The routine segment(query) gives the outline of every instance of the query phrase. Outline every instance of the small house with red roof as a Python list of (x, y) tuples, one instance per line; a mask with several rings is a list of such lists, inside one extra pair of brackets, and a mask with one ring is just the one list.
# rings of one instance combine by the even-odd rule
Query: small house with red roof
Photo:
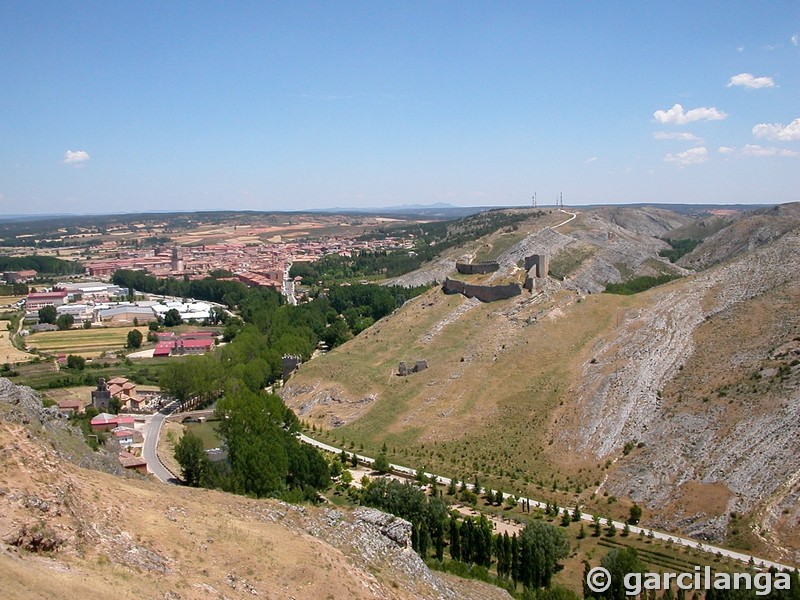
[(108, 413), (100, 413), (90, 420), (90, 424), (93, 431), (108, 431), (121, 426), (132, 428), (134, 427), (134, 418), (129, 416), (119, 415), (115, 415)]
[(121, 464), (126, 469), (134, 470), (144, 475), (148, 475), (147, 464), (146, 462), (142, 457), (126, 451), (121, 451), (118, 456)]

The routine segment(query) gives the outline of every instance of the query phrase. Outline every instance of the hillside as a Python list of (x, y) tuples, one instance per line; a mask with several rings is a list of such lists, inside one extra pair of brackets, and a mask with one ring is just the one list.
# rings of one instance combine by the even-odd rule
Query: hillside
[[(694, 251), (714, 251), (716, 266), (694, 274), (657, 256), (668, 245), (656, 237), (621, 227), (644, 228), (641, 214), (625, 218), (598, 211), (581, 212), (570, 223), (533, 230), (500, 254), (498, 278), (508, 276), (527, 252), (551, 252), (551, 270), (567, 271), (512, 299), (488, 304), (431, 290), (338, 349), (303, 366), (282, 391), (283, 398), (328, 441), (376, 452), (385, 443), (394, 462), (470, 480), (478, 473), (487, 484), (562, 503), (581, 502), (590, 510), (621, 517), (634, 500), (645, 506), (645, 522), (797, 562), (800, 558), (797, 500), (800, 490), (800, 463), (797, 457), (800, 373), (797, 360), (800, 319), (797, 310), (800, 291), (800, 231), (785, 226), (787, 208), (735, 218), (732, 228), (755, 218), (754, 236), (766, 228), (785, 232), (742, 252), (737, 245), (718, 246), (716, 239), (737, 236), (725, 229), (710, 237)], [(633, 297), (596, 294), (608, 282), (661, 272), (690, 275)], [(428, 370), (403, 377), (396, 375), (398, 361), (427, 360)], [(677, 218), (670, 225), (688, 227)]]
[(706, 238), (703, 244), (680, 260), (680, 264), (686, 267), (698, 270), (706, 268), (731, 258), (743, 255), (769, 243), (800, 226), (800, 203), (791, 203), (745, 213), (711, 236)]
[(69, 461), (69, 453), (85, 454), (95, 468), (103, 464), (52, 411), (43, 410), (31, 392), (0, 379), (0, 577), (3, 582), (3, 598), (243, 598), (258, 597), (329, 598), (500, 598), (509, 596), (494, 587), (432, 574), (410, 548), (410, 524), (372, 509), (345, 510), (293, 506), (275, 501), (260, 501), (206, 490), (183, 488), (155, 483), (140, 477), (124, 477), (76, 466)]

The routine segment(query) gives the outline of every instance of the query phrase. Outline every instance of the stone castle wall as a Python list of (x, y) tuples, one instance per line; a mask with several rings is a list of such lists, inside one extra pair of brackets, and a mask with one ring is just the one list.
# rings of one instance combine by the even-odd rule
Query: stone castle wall
[(472, 263), (466, 263), (456, 262), (456, 270), (461, 274), (482, 274), (494, 272), (499, 269), (499, 263), (495, 261), (488, 261), (490, 262)]
[(443, 285), (443, 291), (448, 294), (459, 293), (469, 298), (476, 298), (483, 302), (490, 302), (507, 299), (521, 294), (522, 290), (520, 285), (516, 283), (512, 283), (492, 286), (490, 285), (479, 285), (467, 284), (461, 281), (447, 278)]

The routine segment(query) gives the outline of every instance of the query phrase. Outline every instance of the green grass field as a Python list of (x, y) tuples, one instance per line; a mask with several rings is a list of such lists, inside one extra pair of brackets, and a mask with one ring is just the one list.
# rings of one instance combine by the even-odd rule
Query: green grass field
[(52, 360), (48, 360), (19, 366), (15, 368), (19, 375), (8, 379), (14, 383), (24, 385), (40, 390), (55, 388), (72, 388), (78, 386), (97, 386), (97, 380), (101, 377), (108, 379), (118, 376), (128, 377), (140, 385), (157, 385), (160, 373), (164, 366), (176, 360), (182, 360), (177, 357), (163, 358), (131, 361), (131, 365), (114, 359), (101, 359), (94, 361), (100, 368), (86, 368), (80, 371), (65, 369), (57, 369)]
[[(132, 328), (108, 328), (74, 329), (63, 331), (42, 332), (29, 335), (26, 339), (26, 343), (29, 349), (52, 354), (74, 354), (89, 358), (100, 356), (105, 352), (113, 352), (125, 349), (128, 333)], [(149, 330), (146, 326), (137, 328), (145, 338)]]

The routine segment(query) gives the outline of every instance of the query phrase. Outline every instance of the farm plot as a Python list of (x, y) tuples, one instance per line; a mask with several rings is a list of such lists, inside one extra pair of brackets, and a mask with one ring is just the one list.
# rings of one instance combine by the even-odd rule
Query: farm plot
[[(43, 352), (55, 354), (74, 354), (89, 358), (97, 357), (108, 351), (114, 352), (125, 348), (129, 328), (114, 328), (96, 329), (74, 329), (63, 331), (42, 332), (30, 335), (26, 341), (28, 347)], [(148, 332), (147, 327), (137, 327), (144, 337)]]
[(11, 333), (8, 329), (9, 321), (4, 320), (0, 320), (0, 363), (20, 363), (32, 360), (35, 356), (20, 350), (13, 346), (11, 339)]

